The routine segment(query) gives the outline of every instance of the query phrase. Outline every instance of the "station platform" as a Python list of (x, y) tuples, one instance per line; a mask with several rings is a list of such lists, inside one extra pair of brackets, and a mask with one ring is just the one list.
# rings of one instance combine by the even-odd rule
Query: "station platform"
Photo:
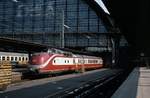
[(102, 78), (108, 75), (118, 72), (118, 70), (112, 69), (107, 69), (103, 68), (103, 69), (94, 70), (92, 71), (88, 71), (84, 73), (72, 74), (66, 75), (55, 77), (42, 79), (29, 81), (20, 83), (12, 84), (4, 91), (2, 92), (0, 92), (0, 98), (51, 98), (51, 96), (55, 95), (63, 91), (66, 91), (72, 88), (76, 88), (83, 87), (81, 86), (89, 81), (94, 80), (96, 80), (98, 78)]
[(145, 67), (138, 67), (133, 70), (125, 81), (118, 89), (113, 95), (111, 98), (150, 98), (150, 69), (148, 69)]

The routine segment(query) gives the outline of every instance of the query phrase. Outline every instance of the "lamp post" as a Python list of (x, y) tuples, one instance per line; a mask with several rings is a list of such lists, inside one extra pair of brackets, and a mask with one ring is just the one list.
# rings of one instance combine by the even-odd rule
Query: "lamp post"
[(64, 24), (64, 11), (62, 9), (62, 27), (61, 25), (62, 29), (62, 32), (60, 34), (60, 47), (63, 48), (64, 48), (64, 29), (65, 31)]
[(62, 21), (61, 26), (62, 24), (61, 29), (62, 27), (62, 32), (60, 32), (60, 47), (63, 48), (65, 47), (65, 38), (64, 40), (65, 36), (65, 28), (69, 29), (70, 27), (65, 24), (64, 10), (62, 10), (62, 15), (61, 19)]

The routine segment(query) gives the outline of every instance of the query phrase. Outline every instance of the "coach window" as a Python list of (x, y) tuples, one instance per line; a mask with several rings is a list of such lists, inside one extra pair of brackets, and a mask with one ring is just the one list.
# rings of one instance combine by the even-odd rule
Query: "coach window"
[(96, 60), (95, 62), (97, 65), (98, 61), (98, 60)]
[(9, 60), (9, 57), (7, 57), (7, 60)]
[(2, 60), (5, 60), (5, 57), (3, 55)]
[(11, 61), (15, 60), (14, 59), (14, 57), (11, 57)]
[(26, 61), (28, 61), (28, 58), (26, 56)]
[(15, 57), (15, 61), (17, 61), (17, 57)]
[(73, 63), (75, 64), (75, 59), (73, 59)]
[(54, 64), (56, 62), (54, 59)]
[(68, 62), (69, 64), (69, 59)]
[(22, 57), (22, 61), (24, 61), (24, 57)]
[(21, 61), (21, 57), (19, 57), (19, 61)]
[(86, 60), (84, 60), (84, 63), (86, 63)]

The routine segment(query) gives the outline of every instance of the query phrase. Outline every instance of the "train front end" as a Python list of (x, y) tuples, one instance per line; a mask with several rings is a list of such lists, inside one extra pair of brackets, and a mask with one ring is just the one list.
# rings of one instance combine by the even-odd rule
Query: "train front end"
[(30, 66), (29, 67), (30, 71), (38, 73), (40, 73), (41, 70), (47, 66), (48, 66), (48, 65), (50, 61), (49, 60), (52, 55), (53, 54), (45, 53), (36, 53), (32, 55), (30, 61)]

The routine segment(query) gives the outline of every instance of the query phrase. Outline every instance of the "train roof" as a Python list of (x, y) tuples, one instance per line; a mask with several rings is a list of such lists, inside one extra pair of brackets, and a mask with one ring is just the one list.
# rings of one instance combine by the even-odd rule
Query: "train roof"
[(22, 53), (9, 52), (0, 52), (0, 56), (6, 55), (9, 56), (28, 56), (28, 54)]
[(102, 57), (93, 56), (83, 55), (77, 54), (73, 54), (73, 57), (77, 57), (90, 58), (100, 58)]

